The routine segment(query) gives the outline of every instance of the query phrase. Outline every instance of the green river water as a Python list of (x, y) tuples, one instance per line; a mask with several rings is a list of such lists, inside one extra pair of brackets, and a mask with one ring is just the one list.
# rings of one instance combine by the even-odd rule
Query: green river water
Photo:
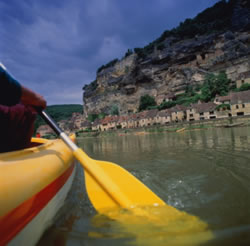
[[(78, 143), (91, 158), (110, 161), (120, 165), (139, 179), (168, 204), (180, 210), (196, 216), (208, 225), (208, 229), (213, 235), (211, 239), (200, 242), (196, 245), (250, 245), (250, 127), (239, 127), (235, 128), (221, 128), (186, 131), (178, 133), (155, 133), (144, 135), (113, 136), (92, 138), (79, 138)], [(120, 223), (112, 219), (96, 214), (87, 197), (84, 185), (82, 168), (78, 165), (76, 176), (72, 188), (65, 204), (54, 224), (43, 236), (38, 245), (66, 245), (73, 246), (84, 245), (89, 246), (106, 245), (195, 245), (186, 240), (179, 242), (169, 241), (170, 237), (180, 238), (182, 236), (177, 234), (172, 235), (166, 228), (152, 225), (146, 226), (142, 224), (128, 230)], [(193, 238), (197, 237), (197, 231), (188, 235)]]

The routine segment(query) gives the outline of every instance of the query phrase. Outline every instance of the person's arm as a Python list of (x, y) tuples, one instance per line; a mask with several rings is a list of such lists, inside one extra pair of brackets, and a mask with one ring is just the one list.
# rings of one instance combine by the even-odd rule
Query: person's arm
[(20, 83), (11, 77), (7, 72), (4, 66), (0, 63), (0, 104), (3, 105), (7, 106), (11, 106), (15, 105), (20, 102), (21, 94), (22, 92)]
[(9, 74), (6, 70), (6, 69), (0, 62), (0, 104), (8, 106), (12, 106), (20, 102), (24, 104), (24, 105), (28, 105), (43, 108), (43, 110), (46, 106), (46, 102), (44, 98), (39, 94), (34, 92), (30, 89), (27, 88), (23, 86), (16, 80), (11, 76)]
[(46, 102), (45, 100), (41, 95), (36, 93), (29, 89), (23, 86), (21, 86), (22, 91), (21, 96), (21, 101), (23, 104), (37, 107), (41, 107), (42, 109), (46, 108)]

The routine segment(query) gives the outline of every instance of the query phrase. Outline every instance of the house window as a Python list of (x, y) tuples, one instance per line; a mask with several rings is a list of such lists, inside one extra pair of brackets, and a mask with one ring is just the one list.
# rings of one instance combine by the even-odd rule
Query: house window
[(239, 109), (239, 107), (240, 106), (236, 105), (236, 109)]
[(242, 108), (245, 108), (245, 104), (242, 104)]
[(237, 116), (244, 116), (244, 112), (237, 112)]
[(204, 117), (200, 117), (200, 120), (205, 120), (205, 118)]
[(200, 116), (204, 115), (204, 113), (200, 113)]
[(214, 114), (214, 111), (211, 111), (208, 113), (213, 114)]
[(193, 117), (193, 114), (190, 114), (190, 117)]
[(210, 116), (210, 119), (216, 119), (216, 116)]

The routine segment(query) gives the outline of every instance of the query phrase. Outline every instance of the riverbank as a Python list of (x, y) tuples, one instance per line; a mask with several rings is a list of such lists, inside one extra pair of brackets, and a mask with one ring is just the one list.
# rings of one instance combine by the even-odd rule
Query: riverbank
[(77, 137), (98, 137), (115, 136), (138, 135), (144, 135), (157, 132), (175, 132), (180, 133), (186, 131), (201, 129), (207, 129), (217, 127), (229, 127), (246, 126), (250, 125), (250, 116), (240, 116), (238, 117), (234, 117), (222, 119), (214, 119), (198, 121), (184, 122), (171, 123), (163, 126), (162, 125), (158, 125), (147, 127), (138, 128), (118, 129), (100, 132), (85, 132), (80, 130), (75, 132)]

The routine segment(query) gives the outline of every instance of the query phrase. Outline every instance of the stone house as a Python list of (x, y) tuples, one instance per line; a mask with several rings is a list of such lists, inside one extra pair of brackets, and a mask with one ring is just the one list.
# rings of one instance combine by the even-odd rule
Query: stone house
[[(227, 118), (233, 116), (231, 115), (231, 111), (230, 107), (229, 109), (225, 106), (218, 108), (216, 108), (216, 118)], [(218, 105), (216, 106), (218, 107)]]
[(123, 116), (119, 116), (118, 118), (117, 125), (116, 124), (117, 129), (124, 129), (128, 127), (127, 120), (128, 120), (128, 116), (124, 115)]
[(158, 111), (157, 109), (154, 109), (147, 111), (146, 117), (148, 126), (152, 126), (157, 124)]
[(147, 116), (147, 112), (149, 111), (143, 111), (139, 113), (138, 112), (139, 127), (144, 127), (148, 126)]
[(65, 131), (66, 130), (68, 129), (68, 121), (66, 120), (60, 120), (58, 123), (58, 125), (61, 129)]
[(170, 108), (171, 116), (171, 122), (181, 122), (185, 120), (186, 118), (186, 109), (188, 108), (182, 105), (175, 105), (174, 107)]
[(86, 120), (82, 122), (81, 125), (80, 129), (85, 130), (93, 128), (92, 127), (91, 122), (87, 120)]
[(186, 111), (187, 122), (188, 121), (197, 121), (211, 119), (215, 119), (216, 117), (216, 110), (217, 104), (216, 104), (212, 102), (207, 102), (209, 103), (202, 103), (192, 104)]
[(101, 129), (102, 123), (100, 119), (95, 119), (95, 120), (92, 125), (92, 130), (95, 131), (101, 131)]
[(241, 75), (239, 79), (237, 80), (236, 81), (236, 87), (239, 88), (244, 84), (248, 83), (249, 85), (250, 83), (250, 71), (246, 71), (248, 72), (241, 73)]
[(106, 116), (105, 118), (101, 120), (101, 131), (104, 131), (116, 129), (118, 128), (116, 126), (119, 119), (119, 117), (117, 116)]
[(231, 98), (230, 94), (226, 96), (216, 96), (214, 100), (214, 103), (219, 105), (220, 104), (230, 104)]
[(230, 94), (231, 98), (231, 103), (230, 101), (231, 107), (231, 112), (232, 116), (237, 116), (250, 115), (250, 90), (246, 90), (248, 91), (244, 91), (232, 93)]
[(72, 115), (71, 120), (73, 124), (73, 128), (76, 129), (80, 129), (81, 127), (81, 125), (83, 121), (83, 115), (80, 113), (74, 112), (76, 113), (72, 113)]
[(135, 128), (139, 126), (139, 122), (138, 115), (136, 114), (130, 114), (128, 117), (128, 119), (127, 124), (128, 128)]
[(158, 111), (158, 116), (157, 123), (158, 123), (162, 125), (169, 124), (171, 121), (171, 111), (168, 109), (164, 109), (166, 110), (163, 110), (159, 112)]

